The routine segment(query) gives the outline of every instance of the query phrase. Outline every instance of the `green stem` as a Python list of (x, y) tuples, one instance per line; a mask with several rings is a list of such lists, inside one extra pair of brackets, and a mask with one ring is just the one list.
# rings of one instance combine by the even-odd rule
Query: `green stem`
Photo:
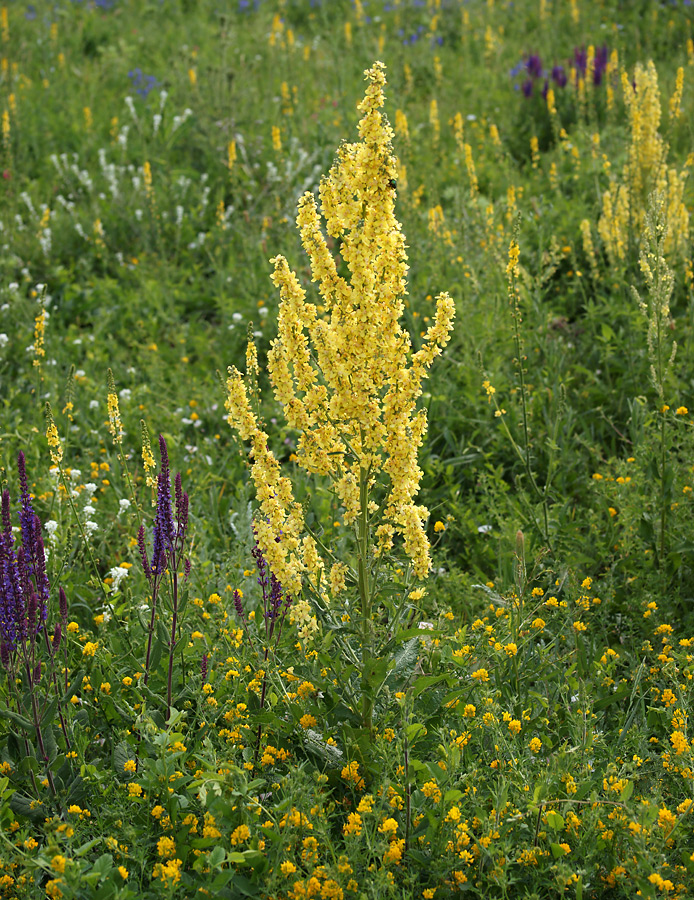
[(369, 530), (368, 513), (368, 490), (369, 470), (360, 467), (360, 506), (358, 544), (358, 581), (361, 606), (361, 646), (362, 680), (362, 714), (363, 724), (371, 733), (373, 729), (373, 700), (371, 696), (370, 679), (373, 652), (371, 618), (372, 614), (368, 559)]

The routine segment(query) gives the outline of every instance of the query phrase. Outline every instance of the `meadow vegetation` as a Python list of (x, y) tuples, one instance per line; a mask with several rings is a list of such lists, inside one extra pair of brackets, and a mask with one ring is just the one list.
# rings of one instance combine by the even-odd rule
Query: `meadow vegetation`
[(386, 898), (694, 898), (694, 510), (694, 258), (691, 235), (694, 92), (694, 29), (691, 3), (605, 0), (309, 0), (13, 2), (0, 6), (0, 488), (0, 897), (81, 900), (200, 897), (347, 900)]

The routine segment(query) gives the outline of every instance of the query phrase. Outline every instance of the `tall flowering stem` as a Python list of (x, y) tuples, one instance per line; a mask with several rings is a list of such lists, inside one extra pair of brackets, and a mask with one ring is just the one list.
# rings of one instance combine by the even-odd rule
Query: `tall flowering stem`
[[(257, 541), (257, 532), (255, 528), (256, 542), (252, 552), (258, 572), (257, 581), (261, 589), (263, 606), (263, 621), (260, 629), (264, 644), (263, 657), (263, 677), (260, 702), (260, 709), (263, 710), (267, 692), (268, 677), (267, 664), (270, 653), (276, 651), (292, 600), (291, 596), (283, 591), (282, 586), (268, 565)], [(251, 640), (244, 614), (240, 595), (237, 590), (234, 594), (234, 603), (237, 614)], [(254, 762), (257, 766), (262, 735), (262, 723), (257, 728)]]
[[(52, 640), (48, 635), (47, 625), (50, 595), (50, 586), (46, 572), (45, 553), (39, 517), (34, 512), (29, 491), (24, 454), (20, 452), (18, 459), (18, 471), (21, 491), (19, 517), (22, 544), (16, 549), (12, 526), (9, 490), (3, 490), (1, 504), (0, 554), (0, 661), (7, 674), (10, 694), (14, 696), (15, 710), (6, 711), (22, 729), (26, 754), (32, 756), (31, 740), (35, 739), (39, 758), (45, 769), (47, 782), (53, 796), (58, 796), (50, 765), (51, 761), (46, 740), (44, 715), (53, 694), (67, 748), (70, 744), (61, 704), (61, 694), (56, 673), (56, 659), (61, 643), (64, 624), (55, 623)], [(68, 605), (61, 588), (60, 610)], [(32, 771), (32, 782), (38, 797), (38, 785)]]
[[(268, 438), (251, 405), (248, 387), (238, 370), (229, 368), (226, 405), (229, 422), (251, 446), (251, 472), (261, 509), (257, 530), (257, 542), (272, 571), (296, 600), (292, 614), (306, 640), (318, 626), (306, 610), (302, 589), (313, 598), (315, 608), (324, 612), (345, 586), (345, 577), (356, 582), (359, 599), (363, 723), (371, 730), (373, 709), (372, 673), (375, 648), (374, 608), (379, 604), (379, 567), (390, 557), (397, 540), (417, 579), (426, 578), (432, 566), (425, 526), (429, 511), (415, 502), (422, 474), (416, 459), (427, 428), (426, 410), (416, 408), (430, 366), (448, 342), (455, 310), (448, 293), (438, 295), (434, 320), (417, 351), (401, 325), (408, 267), (404, 236), (395, 215), (397, 164), (391, 145), (393, 132), (383, 112), (386, 68), (378, 62), (366, 72), (367, 88), (360, 105), (359, 142), (342, 145), (330, 172), (320, 185), (320, 213), (315, 197), (309, 192), (300, 199), (297, 223), (321, 304), (307, 302), (305, 291), (283, 256), (275, 257), (272, 279), (280, 294), (278, 332), (268, 356), (268, 369), (276, 400), (282, 404), (289, 427), (298, 430), (297, 463), (309, 473), (329, 480), (344, 510), (344, 523), (354, 528), (356, 566), (351, 568), (333, 559), (329, 546), (320, 549), (305, 527), (303, 513), (268, 444)], [(350, 278), (342, 277), (327, 241), (336, 243)], [(320, 581), (330, 562), (330, 594)]]
[(173, 666), (175, 650), (178, 642), (180, 578), (187, 580), (190, 570), (190, 561), (184, 556), (189, 518), (189, 496), (182, 489), (181, 474), (177, 474), (174, 480), (174, 495), (172, 508), (172, 488), (168, 449), (164, 437), (159, 435), (161, 469), (157, 477), (157, 499), (153, 531), (151, 560), (147, 551), (144, 525), (139, 529), (138, 543), (142, 565), (152, 593), (151, 611), (144, 669), (144, 685), (149, 678), (159, 592), (167, 574), (170, 586), (172, 611), (171, 630), (168, 644), (169, 654), (167, 677), (167, 718), (171, 715), (173, 688)]
[(50, 404), (47, 402), (45, 406), (45, 414), (47, 422), (46, 436), (52, 463), (57, 469), (59, 474), (59, 479), (72, 512), (85, 548), (89, 557), (95, 577), (95, 582), (102, 595), (105, 606), (113, 616), (114, 610), (104, 584), (90, 543), (74, 501), (71, 488), (65, 473), (63, 465), (63, 448)]

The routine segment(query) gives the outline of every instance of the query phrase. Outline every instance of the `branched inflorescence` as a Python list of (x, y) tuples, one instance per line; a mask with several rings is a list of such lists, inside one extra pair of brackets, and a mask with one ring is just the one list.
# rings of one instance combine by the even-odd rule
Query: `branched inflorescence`
[[(391, 147), (392, 129), (383, 113), (385, 77), (383, 64), (377, 62), (366, 74), (368, 85), (360, 105), (359, 142), (342, 145), (336, 161), (320, 188), (320, 208), (324, 221), (324, 232), (315, 196), (307, 192), (299, 202), (297, 224), (320, 296), (320, 304), (308, 303), (305, 292), (284, 256), (275, 257), (272, 280), (281, 293), (277, 335), (268, 357), (268, 368), (276, 400), (282, 404), (288, 424), (299, 432), (296, 462), (310, 473), (330, 478), (344, 510), (345, 524), (355, 523), (363, 507), (364, 491), (379, 494), (379, 517), (371, 522), (378, 556), (390, 552), (398, 535), (417, 577), (425, 578), (431, 566), (425, 523), (429, 512), (415, 501), (421, 478), (417, 458), (427, 427), (426, 411), (416, 407), (429, 368), (448, 341), (455, 309), (447, 293), (438, 296), (435, 320), (425, 334), (420, 349), (413, 351), (410, 335), (401, 327), (408, 267), (404, 236), (395, 215), (397, 164)], [(227, 382), (228, 421), (251, 446), (252, 474), (262, 513), (256, 521), (258, 545), (271, 570), (290, 594), (298, 596), (304, 573), (315, 582), (323, 564), (312, 537), (305, 535), (302, 508), (295, 502), (290, 481), (281, 475), (279, 463), (268, 446), (268, 438), (251, 406), (250, 394), (239, 371), (230, 367)], [(329, 246), (334, 243), (343, 259), (340, 267)], [(298, 602), (292, 612), (295, 619), (303, 614)]]

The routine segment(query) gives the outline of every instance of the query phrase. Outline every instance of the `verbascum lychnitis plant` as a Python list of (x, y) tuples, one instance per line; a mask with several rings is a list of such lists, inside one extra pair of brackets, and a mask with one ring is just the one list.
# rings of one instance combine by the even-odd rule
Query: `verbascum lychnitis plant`
[[(430, 547), (426, 532), (428, 510), (416, 502), (421, 476), (417, 457), (427, 429), (426, 411), (416, 406), (430, 366), (448, 342), (455, 310), (448, 293), (438, 295), (435, 318), (416, 352), (401, 325), (408, 267), (404, 236), (395, 215), (397, 163), (391, 147), (393, 132), (383, 112), (385, 69), (379, 61), (365, 73), (368, 85), (360, 105), (359, 142), (344, 144), (319, 190), (323, 229), (316, 199), (308, 192), (299, 201), (297, 223), (320, 299), (313, 304), (284, 257), (275, 257), (272, 280), (280, 292), (278, 332), (268, 356), (268, 369), (276, 401), (282, 406), (288, 425), (299, 433), (296, 464), (335, 493), (350, 541), (341, 541), (339, 558), (330, 526), (310, 534), (292, 486), (268, 444), (268, 437), (252, 403), (254, 390), (235, 367), (228, 371), (226, 407), (230, 424), (251, 447), (251, 472), (260, 506), (255, 523), (258, 545), (273, 574), (294, 600), (291, 614), (305, 643), (322, 626), (330, 630), (354, 676), (344, 678), (347, 703), (370, 732), (375, 701), (391, 662), (384, 661), (395, 645), (393, 635), (405, 630), (423, 590), (412, 583), (426, 578), (431, 568)], [(256, 346), (248, 344), (247, 374), (254, 382), (258, 369)], [(332, 255), (332, 246), (339, 248), (340, 262)]]
[[(688, 246), (689, 214), (684, 202), (684, 189), (687, 173), (686, 167), (680, 171), (667, 164), (668, 147), (660, 133), (661, 105), (657, 71), (652, 61), (646, 66), (637, 63), (632, 81), (624, 71), (621, 75), (625, 106), (629, 121), (630, 137), (627, 158), (620, 178), (614, 178), (602, 199), (602, 212), (598, 225), (598, 230), (613, 266), (624, 260), (630, 247), (636, 244), (642, 231), (649, 197), (653, 190), (662, 195), (667, 226), (666, 254), (676, 256), (684, 252)], [(681, 95), (681, 87), (675, 90)]]

